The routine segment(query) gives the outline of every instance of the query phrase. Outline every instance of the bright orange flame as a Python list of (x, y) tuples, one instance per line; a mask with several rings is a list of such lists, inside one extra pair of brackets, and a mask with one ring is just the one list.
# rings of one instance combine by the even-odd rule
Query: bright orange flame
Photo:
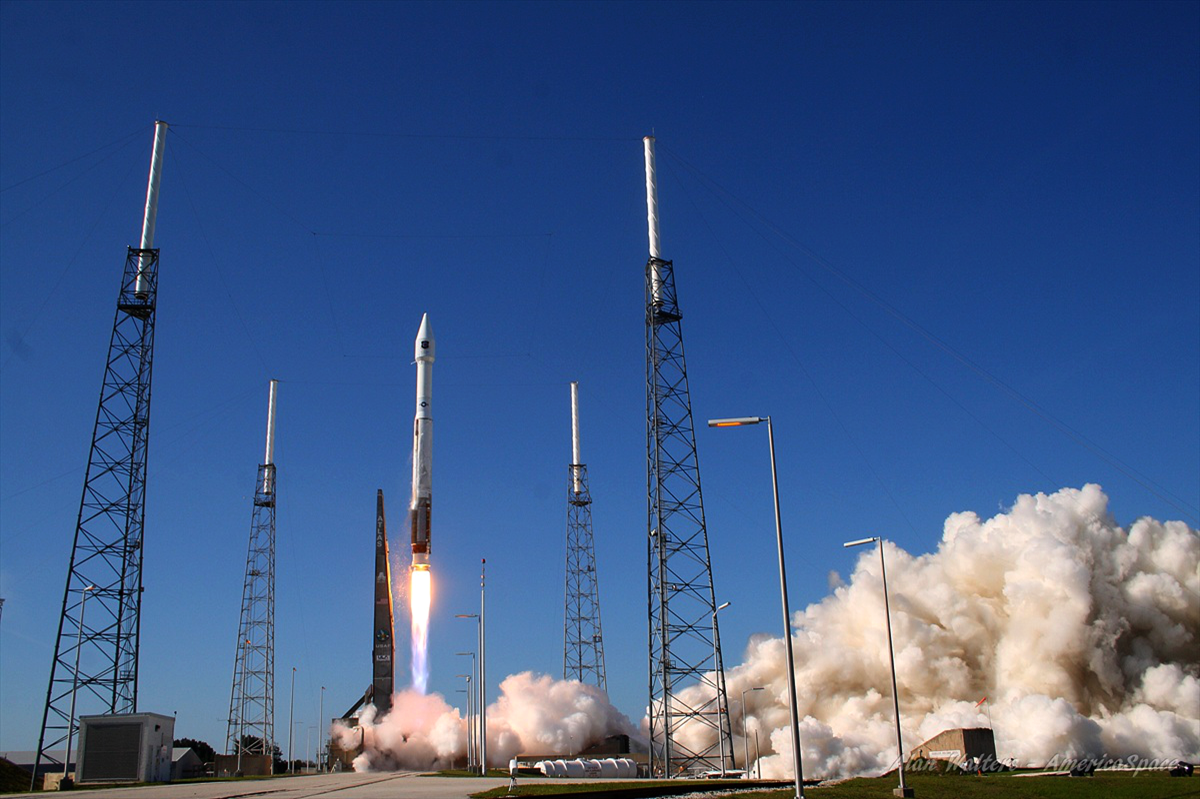
[(432, 596), (432, 576), (428, 566), (413, 568), (410, 573), (410, 589), (409, 596), (411, 616), (411, 632), (412, 650), (411, 661), (413, 685), (418, 692), (425, 694), (428, 681), (428, 664), (427, 655), (429, 618)]

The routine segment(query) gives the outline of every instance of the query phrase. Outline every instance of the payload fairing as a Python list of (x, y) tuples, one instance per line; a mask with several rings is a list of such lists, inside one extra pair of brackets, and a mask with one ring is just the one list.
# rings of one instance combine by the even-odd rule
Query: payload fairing
[(415, 343), (415, 360), (417, 369), (416, 392), (416, 408), (414, 425), (413, 452), (412, 499), (410, 509), (411, 523), (412, 568), (420, 570), (429, 568), (431, 520), (432, 431), (432, 367), (435, 355), (435, 342), (428, 315), (424, 313)]

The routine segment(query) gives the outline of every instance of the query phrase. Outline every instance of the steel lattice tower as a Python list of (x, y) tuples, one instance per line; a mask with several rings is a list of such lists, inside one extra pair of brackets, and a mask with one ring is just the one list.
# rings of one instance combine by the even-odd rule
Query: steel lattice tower
[(232, 684), (227, 733), (228, 753), (238, 755), (238, 771), (242, 771), (241, 760), (242, 755), (271, 755), (274, 741), (274, 656), (276, 469), (273, 458), (277, 380), (270, 380), (265, 462), (259, 466), (256, 481)]
[(81, 714), (124, 714), (136, 712), (137, 697), (146, 474), (159, 251), (152, 247), (167, 123), (156, 122), (141, 246), (128, 248), (99, 401), (67, 577), (31, 787), (36, 788), (38, 768), (45, 762), (66, 766), (51, 751), (65, 746), (67, 763)]
[(564, 651), (564, 678), (596, 685), (606, 692), (607, 687), (592, 525), (591, 502), (586, 465), (581, 463), (578, 406), (578, 382), (571, 382), (573, 460), (568, 474)]
[[(646, 269), (646, 369), (647, 395), (648, 569), (650, 732), (650, 774), (678, 777), (698, 768), (724, 768), (725, 757), (733, 751), (716, 614), (715, 599), (685, 361), (680, 311), (677, 304), (672, 262), (659, 258), (657, 203), (653, 137), (645, 137), (645, 147), (650, 254)], [(705, 741), (694, 749), (682, 740), (681, 729), (698, 725), (706, 729), (702, 736), (689, 729), (686, 741)]]

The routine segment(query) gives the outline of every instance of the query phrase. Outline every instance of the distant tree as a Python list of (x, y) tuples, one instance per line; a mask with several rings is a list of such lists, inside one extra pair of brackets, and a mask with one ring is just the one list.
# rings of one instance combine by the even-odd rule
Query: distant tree
[(244, 751), (253, 754), (268, 754), (272, 757), (273, 773), (281, 773), (286, 770), (286, 761), (283, 760), (281, 751), (278, 745), (272, 744), (268, 752), (264, 746), (262, 738), (258, 736), (248, 735), (243, 735), (241, 740)]
[(215, 751), (212, 746), (203, 741), (187, 738), (176, 739), (172, 744), (176, 747), (189, 747), (193, 749), (203, 763), (212, 763), (215, 759)]

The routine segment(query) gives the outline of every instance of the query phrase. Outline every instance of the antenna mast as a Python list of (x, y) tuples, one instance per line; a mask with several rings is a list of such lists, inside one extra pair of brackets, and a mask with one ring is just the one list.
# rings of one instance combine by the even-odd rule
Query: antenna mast
[(573, 381), (570, 385), (572, 430), (572, 462), (569, 467), (567, 510), (564, 658), (564, 678), (593, 684), (607, 691), (592, 525), (591, 504), (586, 465), (581, 462), (578, 403), (578, 383)]
[(146, 476), (159, 250), (153, 244), (167, 124), (157, 120), (140, 248), (128, 247), (115, 315), (68, 570), (31, 788), (36, 788), (38, 770), (46, 763), (65, 766), (53, 752), (75, 739), (79, 715), (135, 713), (137, 697)]
[[(649, 697), (650, 775), (675, 777), (700, 769), (725, 769), (725, 752), (733, 752), (716, 615), (716, 607), (682, 337), (681, 317), (676, 298), (672, 261), (661, 259), (653, 136), (644, 137), (649, 254), (646, 270), (646, 334), (648, 541)], [(700, 682), (699, 698), (689, 705), (678, 692), (694, 681)], [(685, 737), (680, 731), (695, 724), (704, 728), (704, 736), (689, 729)]]

